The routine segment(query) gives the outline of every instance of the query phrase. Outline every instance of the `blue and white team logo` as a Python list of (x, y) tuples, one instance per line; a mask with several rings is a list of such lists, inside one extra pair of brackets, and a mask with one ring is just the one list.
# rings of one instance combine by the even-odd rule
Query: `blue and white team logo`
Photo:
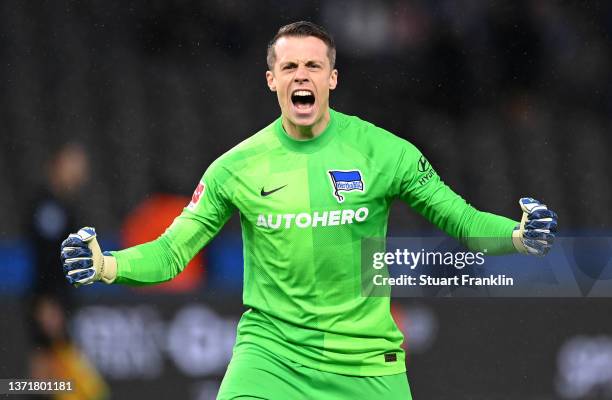
[(364, 192), (365, 188), (361, 172), (358, 170), (328, 170), (332, 182), (333, 190), (333, 195), (337, 197), (338, 202), (342, 203), (344, 201), (344, 197), (339, 193), (357, 190)]

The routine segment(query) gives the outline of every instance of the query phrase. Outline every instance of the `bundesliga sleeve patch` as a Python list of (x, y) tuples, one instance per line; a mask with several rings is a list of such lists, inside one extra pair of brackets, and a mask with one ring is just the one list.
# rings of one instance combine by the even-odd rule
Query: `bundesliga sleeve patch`
[(204, 192), (205, 188), (205, 184), (203, 182), (199, 182), (199, 183), (194, 191), (190, 202), (187, 207), (189, 209), (194, 209), (199, 202), (201, 197)]

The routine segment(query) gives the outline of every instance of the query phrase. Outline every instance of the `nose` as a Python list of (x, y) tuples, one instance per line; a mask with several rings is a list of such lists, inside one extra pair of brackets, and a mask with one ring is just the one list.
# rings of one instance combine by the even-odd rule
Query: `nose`
[(309, 79), (308, 75), (308, 71), (306, 67), (302, 65), (299, 65), (296, 70), (295, 76), (294, 77), (294, 81), (297, 83), (303, 83), (308, 81)]

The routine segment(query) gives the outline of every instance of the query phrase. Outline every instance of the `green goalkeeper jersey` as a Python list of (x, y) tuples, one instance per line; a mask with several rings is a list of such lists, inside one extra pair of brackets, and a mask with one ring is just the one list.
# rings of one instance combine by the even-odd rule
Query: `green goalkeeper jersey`
[(117, 283), (137, 285), (167, 281), (177, 275), (194, 255), (212, 239), (236, 210), (240, 215), (244, 248), (244, 279), (243, 300), (248, 309), (239, 322), (236, 346), (258, 345), (305, 366), (325, 371), (348, 375), (373, 376), (396, 374), (405, 371), (404, 353), (401, 348), (403, 336), (391, 317), (389, 297), (366, 297), (361, 294), (361, 239), (386, 236), (390, 205), (397, 198), (402, 199), (420, 214), (453, 237), (510, 237), (516, 221), (476, 210), (444, 184), (420, 152), (410, 143), (361, 119), (330, 110), (330, 122), (324, 131), (314, 139), (299, 141), (288, 136), (279, 119), (221, 156), (206, 170), (189, 204), (162, 236), (154, 241), (113, 253), (118, 263)]

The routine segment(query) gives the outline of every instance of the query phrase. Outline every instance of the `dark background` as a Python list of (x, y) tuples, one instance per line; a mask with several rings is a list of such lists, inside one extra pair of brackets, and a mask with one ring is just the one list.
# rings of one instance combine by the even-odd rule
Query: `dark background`
[[(30, 288), (27, 233), (29, 203), (44, 180), (45, 161), (53, 150), (66, 141), (83, 142), (91, 156), (92, 177), (76, 211), (84, 224), (95, 225), (102, 238), (115, 243), (126, 214), (152, 193), (162, 191), (189, 196), (211, 161), (279, 116), (276, 98), (264, 81), (266, 44), (280, 26), (304, 18), (324, 25), (337, 39), (339, 84), (331, 99), (332, 107), (344, 113), (357, 115), (415, 143), (427, 156), (444, 180), (477, 208), (519, 219), (518, 198), (527, 195), (543, 200), (559, 214), (561, 234), (609, 234), (612, 228), (610, 162), (612, 111), (612, 3), (539, 1), (319, 1), (95, 1), (85, 2), (0, 2), (0, 253), (1, 269), (8, 276), (20, 275), (2, 286), (1, 350), (8, 352), (0, 360), (0, 376), (26, 376), (27, 337), (19, 334), (20, 297)], [(409, 375), (416, 399), (477, 399), (612, 398), (612, 340), (611, 303), (607, 300), (449, 299), (398, 303), (402, 308), (421, 307), (436, 321), (431, 345), (410, 357)], [(218, 287), (211, 281), (186, 299), (170, 295), (151, 298), (128, 289), (111, 292), (125, 308), (149, 302), (160, 309), (193, 301), (224, 312), (224, 306), (213, 306), (207, 295), (226, 296), (239, 310), (239, 289)], [(141, 391), (175, 387), (173, 382), (195, 385), (200, 378), (178, 373), (170, 362), (158, 380), (108, 377), (118, 399), (136, 395)], [(389, 231), (395, 234), (429, 234), (434, 228), (400, 203), (393, 210)], [(214, 245), (239, 254), (239, 228), (234, 218)], [(564, 346), (583, 339), (587, 342), (572, 361), (561, 363)], [(108, 304), (107, 291), (78, 292), (91, 304)], [(218, 275), (223, 262), (209, 257), (206, 262), (209, 278)], [(574, 387), (563, 389), (558, 376), (574, 376)], [(193, 389), (180, 396), (198, 398)]]
[[(48, 151), (62, 141), (77, 139), (85, 143), (93, 155), (95, 195), (88, 196), (88, 212), (100, 231), (116, 230), (123, 216), (147, 194), (160, 189), (189, 195), (212, 160), (277, 117), (279, 112), (275, 96), (269, 92), (264, 80), (266, 44), (280, 25), (303, 18), (323, 24), (337, 37), (339, 85), (331, 100), (334, 109), (359, 116), (412, 141), (420, 147), (448, 183), (478, 207), (518, 218), (516, 200), (525, 194), (547, 201), (560, 215), (563, 229), (611, 227), (609, 171), (610, 125), (612, 111), (610, 33), (612, 29), (612, 8), (608, 2), (366, 1), (287, 2), (276, 1), (171, 1), (13, 2), (0, 3), (0, 124), (1, 134), (0, 184), (7, 191), (1, 198), (0, 232), (12, 238), (24, 230), (24, 216), (18, 212), (41, 180), (41, 169)], [(429, 229), (425, 222), (404, 211), (393, 229)]]

